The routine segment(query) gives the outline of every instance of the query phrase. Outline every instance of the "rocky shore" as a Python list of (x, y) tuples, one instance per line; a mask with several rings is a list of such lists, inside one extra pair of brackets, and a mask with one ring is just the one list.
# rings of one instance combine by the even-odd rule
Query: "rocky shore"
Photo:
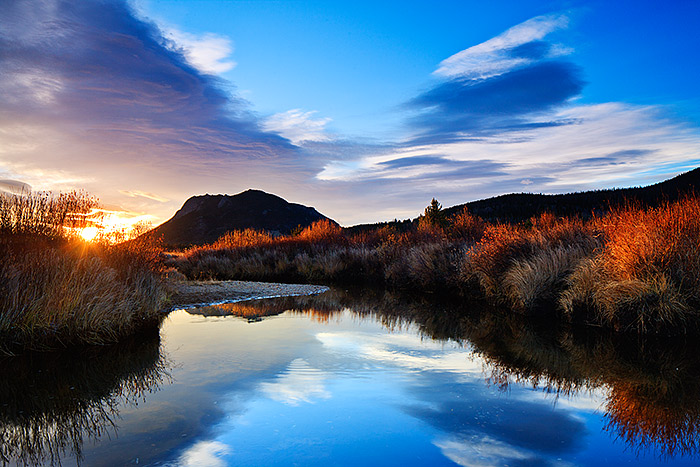
[(172, 296), (173, 309), (187, 308), (199, 305), (207, 305), (225, 303), (234, 303), (242, 301), (266, 298), (309, 295), (321, 293), (327, 291), (328, 287), (315, 285), (301, 284), (290, 284), (244, 281), (183, 281), (174, 284), (174, 292)]

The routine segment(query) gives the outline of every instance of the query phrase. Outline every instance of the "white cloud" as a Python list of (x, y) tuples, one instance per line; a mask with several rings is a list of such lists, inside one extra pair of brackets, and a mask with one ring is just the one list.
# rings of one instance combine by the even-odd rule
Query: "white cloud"
[(183, 467), (224, 467), (228, 464), (222, 457), (232, 452), (230, 446), (217, 441), (202, 441), (197, 443), (183, 453), (178, 463)]
[[(540, 40), (553, 31), (567, 27), (569, 19), (564, 15), (546, 15), (533, 18), (513, 27), (493, 38), (457, 53), (442, 61), (434, 73), (439, 76), (453, 78), (457, 77), (469, 79), (483, 79), (503, 73), (515, 67), (529, 63), (532, 59), (514, 56), (509, 53), (512, 49), (529, 42)], [(554, 46), (549, 51), (550, 56), (570, 53), (570, 49), (560, 46)]]
[[(472, 189), (492, 185), (497, 195), (505, 191), (499, 184), (503, 179), (517, 180), (517, 185), (527, 184), (529, 190), (554, 192), (606, 187), (638, 185), (658, 181), (680, 172), (694, 168), (698, 158), (697, 148), (700, 144), (700, 135), (690, 127), (664, 118), (659, 108), (636, 106), (618, 103), (572, 106), (546, 116), (549, 120), (574, 122), (567, 125), (536, 128), (468, 141), (439, 144), (410, 146), (390, 154), (363, 158), (353, 161), (343, 160), (328, 162), (316, 178), (327, 181), (359, 181), (397, 179), (409, 176), (419, 179), (430, 175), (434, 179), (421, 181), (423, 187), (429, 189), (432, 182), (437, 187), (457, 190)], [(455, 162), (488, 161), (502, 165), (504, 175), (479, 179), (448, 176), (453, 166), (423, 165), (409, 168), (392, 168), (381, 164), (387, 160), (422, 156), (426, 154), (436, 154)], [(632, 155), (615, 160), (610, 156), (627, 152)], [(488, 191), (482, 189), (481, 196), (488, 195)]]
[(24, 195), (31, 192), (31, 186), (28, 184), (20, 181), (14, 180), (0, 180), (0, 194), (3, 193), (13, 194), (20, 195)]
[(63, 88), (63, 84), (61, 80), (48, 74), (44, 73), (40, 70), (24, 70), (7, 73), (8, 79), (0, 79), (0, 87), (3, 91), (3, 98), (8, 103), (22, 103), (23, 100), (28, 98), (36, 104), (41, 105), (49, 105), (55, 103), (57, 96)]
[(174, 28), (166, 28), (165, 35), (175, 43), (177, 48), (181, 49), (189, 63), (194, 67), (205, 73), (214, 74), (224, 73), (231, 70), (236, 66), (236, 62), (229, 58), (234, 49), (232, 40), (223, 36), (211, 33), (206, 33), (202, 35), (197, 35), (180, 31)]
[(302, 359), (296, 359), (289, 363), (288, 369), (282, 374), (278, 376), (276, 381), (271, 383), (265, 382), (261, 384), (260, 389), (272, 399), (287, 405), (296, 406), (303, 402), (312, 404), (315, 400), (331, 398), (330, 393), (326, 391), (324, 384), (325, 378), (325, 374), (320, 370), (310, 367), (308, 363)]
[(477, 439), (461, 439), (454, 436), (433, 442), (437, 446), (447, 458), (461, 466), (478, 467), (486, 467), (506, 465), (511, 461), (535, 460), (533, 455), (525, 450), (519, 449), (497, 440), (484, 436)]
[[(482, 373), (482, 363), (480, 359), (471, 358), (469, 351), (452, 344), (427, 340), (423, 341), (413, 335), (399, 334), (371, 335), (349, 332), (337, 332), (333, 333), (320, 333), (316, 336), (326, 347), (346, 353), (360, 356), (384, 364), (419, 371), (439, 371), (480, 378)], [(416, 352), (416, 344), (420, 344), (421, 352)]]
[(329, 118), (312, 118), (316, 111), (309, 111), (305, 112), (300, 109), (293, 109), (288, 111), (272, 115), (263, 122), (263, 130), (277, 133), (296, 144), (306, 141), (326, 141), (330, 140), (329, 136), (325, 133), (325, 126), (332, 120)]

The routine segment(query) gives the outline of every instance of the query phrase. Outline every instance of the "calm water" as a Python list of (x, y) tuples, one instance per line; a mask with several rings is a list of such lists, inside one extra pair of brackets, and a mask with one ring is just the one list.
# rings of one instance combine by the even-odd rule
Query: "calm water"
[(173, 312), (158, 334), (110, 348), (7, 359), (0, 362), (2, 374), (11, 376), (0, 383), (2, 455), (7, 464), (44, 464), (121, 465), (217, 466), (236, 465), (496, 465), (697, 465), (700, 380), (698, 344), (680, 339), (630, 343), (603, 333), (554, 328), (502, 315), (428, 304), (383, 294), (365, 296), (333, 290), (323, 296), (265, 301)]

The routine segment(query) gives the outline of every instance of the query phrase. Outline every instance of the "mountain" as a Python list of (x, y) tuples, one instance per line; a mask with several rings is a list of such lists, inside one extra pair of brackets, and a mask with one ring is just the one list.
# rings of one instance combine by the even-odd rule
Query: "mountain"
[[(663, 200), (674, 201), (685, 193), (695, 192), (700, 194), (700, 167), (693, 170), (656, 184), (644, 187), (602, 190), (553, 195), (524, 193), (507, 194), (454, 206), (444, 209), (445, 215), (450, 216), (462, 211), (466, 207), (470, 213), (492, 222), (500, 222), (515, 223), (524, 221), (543, 212), (550, 212), (558, 216), (578, 215), (584, 218), (590, 217), (592, 213), (602, 213), (613, 207), (631, 202), (650, 207), (659, 205)], [(409, 229), (416, 223), (417, 219), (358, 225), (347, 228), (350, 233), (367, 231), (384, 226), (391, 226), (402, 231)]]
[(297, 227), (306, 227), (318, 220), (329, 219), (311, 207), (288, 202), (282, 198), (259, 190), (248, 190), (235, 195), (203, 195), (190, 197), (171, 219), (145, 234), (150, 237), (161, 237), (167, 246), (181, 246), (211, 243), (227, 232), (234, 230), (252, 229), (267, 231), (274, 234), (288, 234)]
[(643, 206), (656, 206), (665, 200), (674, 201), (685, 193), (697, 192), (700, 187), (700, 167), (659, 183), (644, 187), (602, 190), (552, 195), (523, 193), (519, 194), (509, 194), (459, 205), (445, 209), (446, 216), (452, 215), (466, 208), (473, 214), (490, 221), (519, 222), (546, 211), (559, 216), (578, 215), (585, 218), (589, 217), (593, 212), (600, 213), (629, 202), (637, 203)]

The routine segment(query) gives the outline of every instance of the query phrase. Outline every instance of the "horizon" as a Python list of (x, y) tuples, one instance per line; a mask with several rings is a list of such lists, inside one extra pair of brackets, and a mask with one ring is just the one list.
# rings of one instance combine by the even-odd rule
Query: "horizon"
[[(248, 188), (244, 190), (236, 193), (206, 193), (193, 195), (187, 198), (179, 208), (168, 218), (160, 224), (152, 226), (155, 228), (172, 219), (188, 200), (196, 197), (213, 196), (226, 196), (230, 197), (237, 196), (249, 191), (256, 191), (281, 198), (285, 201), (291, 204), (296, 204), (315, 209), (322, 215), (333, 221), (334, 219), (317, 210), (315, 206), (308, 204), (302, 200), (290, 200), (273, 193), (268, 192), (257, 188)], [(501, 193), (487, 198), (480, 198), (466, 201), (452, 205), (444, 205), (440, 203), (441, 207), (446, 210), (472, 203), (510, 195), (540, 195), (547, 196), (566, 195), (588, 193), (589, 191), (568, 192), (551, 194), (522, 191), (518, 192)], [(339, 224), (340, 226), (345, 228), (363, 225), (368, 225), (386, 223), (390, 223), (396, 221), (414, 220), (422, 215), (424, 207), (409, 217), (403, 218), (389, 218), (372, 222), (347, 225)], [(610, 191), (623, 190), (629, 188), (645, 188), (665, 182), (675, 178), (689, 173), (700, 168), (696, 167), (664, 180), (648, 185), (642, 185), (626, 187), (622, 188), (618, 187), (600, 188), (599, 190), (590, 190), (590, 192), (597, 191)]]
[(317, 1), (279, 2), (180, 2), (173, 0), (91, 0), (77, 4), (59, 0), (8, 1), (0, 5), (0, 70), (0, 193), (26, 189), (58, 191), (84, 190), (100, 199), (106, 209), (158, 225), (172, 217), (188, 198), (204, 193), (236, 193), (255, 188), (310, 207), (346, 226), (416, 217), (434, 196), (446, 207), (517, 192), (552, 194), (652, 185), (700, 166), (700, 101), (693, 78), (700, 73), (700, 44), (694, 37), (700, 6), (696, 1), (661, 5), (650, 2), (501, 2), (494, 4), (451, 2), (435, 6), (425, 2), (360, 2), (327, 4)]

